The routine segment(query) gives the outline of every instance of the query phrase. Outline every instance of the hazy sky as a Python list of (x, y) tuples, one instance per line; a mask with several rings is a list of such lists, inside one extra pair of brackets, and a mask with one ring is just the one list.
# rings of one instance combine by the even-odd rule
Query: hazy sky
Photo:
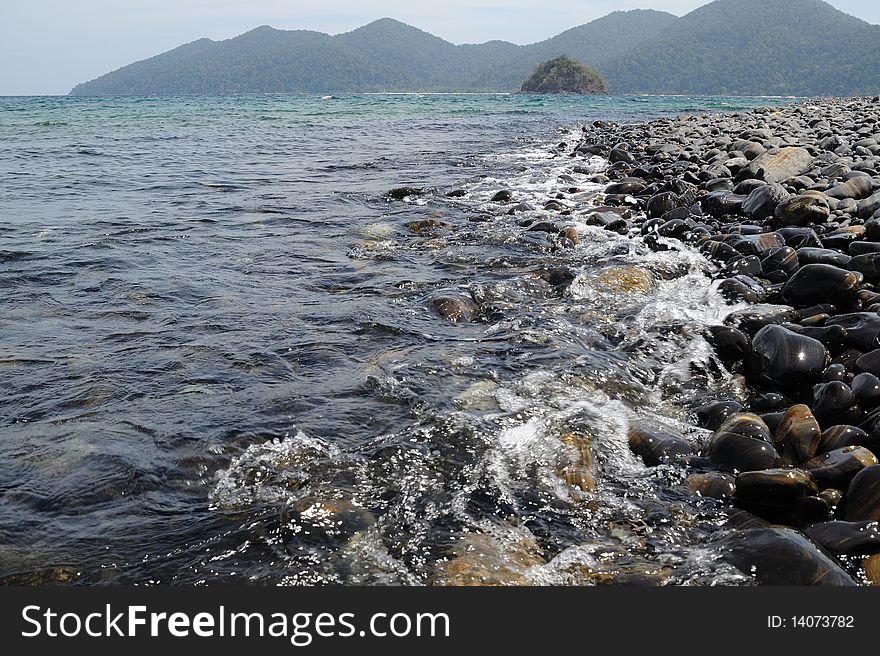
[[(333, 34), (348, 31), (385, 15), (408, 23), (455, 43), (474, 43), (498, 38), (520, 44), (536, 42), (619, 9), (652, 8), (682, 15), (709, 0), (428, 0), (201, 0), (0, 0), (0, 95), (65, 94), (78, 83), (202, 37), (225, 39), (265, 23), (280, 29), (312, 29)], [(830, 0), (835, 7), (875, 24), (880, 23), (880, 3), (876, 0)]]

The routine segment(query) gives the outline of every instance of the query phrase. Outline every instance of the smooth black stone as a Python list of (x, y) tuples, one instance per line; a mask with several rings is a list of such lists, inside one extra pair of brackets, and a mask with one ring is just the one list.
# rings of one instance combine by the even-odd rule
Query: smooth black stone
[(743, 203), (747, 197), (738, 195), (728, 190), (711, 191), (699, 201), (704, 212), (712, 216), (718, 217), (722, 217), (726, 215), (733, 215), (741, 213)]
[(878, 337), (880, 333), (880, 315), (868, 312), (856, 312), (834, 316), (826, 322), (826, 326), (838, 325), (844, 328), (847, 334), (846, 342), (856, 348), (864, 352), (870, 351), (880, 347), (880, 341)]
[(855, 426), (849, 425), (835, 425), (825, 430), (822, 434), (818, 449), (819, 454), (827, 453), (832, 451), (850, 446), (867, 446), (870, 440), (868, 434), (863, 430)]
[(491, 202), (505, 202), (510, 201), (513, 197), (513, 192), (509, 190), (501, 190), (494, 195), (491, 199)]
[(389, 199), (400, 200), (410, 196), (420, 196), (427, 193), (427, 189), (423, 188), (405, 187), (400, 187), (389, 190), (386, 195)]
[(741, 530), (746, 530), (758, 528), (769, 528), (772, 524), (754, 514), (740, 508), (732, 507), (728, 512), (724, 526), (730, 528)]
[(761, 262), (761, 268), (767, 274), (778, 270), (784, 272), (788, 278), (795, 273), (800, 267), (796, 251), (788, 246), (771, 249)]
[(758, 395), (751, 400), (749, 405), (751, 410), (758, 414), (780, 410), (786, 406), (787, 400), (785, 396), (781, 394), (773, 392), (767, 392)]
[(720, 538), (716, 544), (725, 560), (731, 563), (743, 572), (752, 575), (758, 583), (765, 585), (787, 585), (856, 586), (856, 582), (841, 568), (833, 558), (796, 530), (786, 528), (769, 527), (735, 531)]
[(780, 326), (770, 325), (761, 329), (752, 340), (753, 353), (748, 358), (748, 367), (750, 378), (768, 380), (784, 387), (797, 387), (819, 379), (828, 361), (828, 352), (822, 343), (812, 338), (797, 334)]
[(782, 236), (787, 245), (798, 250), (805, 248), (810, 248), (823, 249), (823, 244), (814, 230), (810, 228), (796, 227), (779, 228), (776, 232)]
[[(739, 259), (733, 260), (728, 260), (726, 270), (730, 276), (743, 275), (752, 277), (761, 276), (763, 272), (760, 259), (756, 255), (748, 256), (743, 256), (736, 251), (735, 252), (739, 255)], [(727, 244), (723, 244), (732, 250), (736, 250)]]
[(779, 460), (777, 453), (770, 441), (770, 430), (759, 416), (748, 413), (739, 413), (730, 417), (706, 440), (705, 453), (719, 469), (730, 471), (752, 471), (774, 467)]
[(777, 411), (775, 412), (763, 413), (758, 416), (765, 422), (772, 435), (776, 432), (783, 419), (785, 412), (781, 411)]
[(636, 455), (640, 456), (646, 466), (655, 466), (672, 462), (693, 454), (693, 450), (689, 443), (682, 437), (658, 428), (643, 426), (630, 427), (629, 436), (629, 447)]
[(608, 156), (608, 161), (613, 164), (615, 163), (622, 162), (626, 164), (635, 164), (635, 158), (630, 153), (623, 149), (619, 148), (612, 148)]
[(785, 240), (776, 232), (749, 234), (740, 233), (728, 241), (736, 250), (745, 255), (755, 255), (762, 258), (766, 256), (767, 252), (771, 249), (781, 247), (786, 245)]
[[(830, 349), (842, 346), (846, 339), (846, 330), (838, 326), (829, 326), (805, 326), (798, 330), (798, 334), (820, 341), (825, 347)], [(828, 323), (827, 318), (824, 322)]]
[(863, 409), (870, 409), (876, 407), (880, 402), (880, 378), (873, 374), (869, 373), (862, 373), (854, 377), (850, 387)]
[[(723, 262), (728, 262), (734, 258), (741, 259), (742, 255), (730, 245), (726, 243), (712, 240), (710, 240), (700, 245), (700, 251), (713, 259)], [(760, 264), (758, 268), (759, 274), (761, 271)]]
[(853, 256), (857, 256), (872, 253), (876, 253), (880, 252), (880, 242), (853, 241), (849, 244), (848, 249), (849, 254)]
[(692, 491), (700, 496), (723, 500), (733, 497), (735, 493), (735, 476), (721, 472), (704, 472), (706, 473), (694, 474), (688, 477), (688, 483)]
[(734, 301), (743, 300), (751, 304), (759, 303), (766, 297), (767, 293), (765, 289), (755, 280), (746, 276), (736, 276), (721, 281), (718, 286), (718, 290), (726, 299)]
[(880, 349), (876, 349), (867, 353), (866, 353), (856, 360), (856, 371), (860, 373), (870, 373), (876, 376), (880, 373)]
[(850, 521), (880, 521), (880, 464), (865, 468), (856, 475), (851, 482), (845, 494), (846, 511), (845, 520)]
[(832, 364), (826, 368), (822, 375), (822, 382), (840, 381), (848, 384), (852, 381), (852, 376), (848, 370), (841, 364)]
[(801, 497), (818, 494), (818, 489), (815, 482), (807, 472), (797, 469), (787, 469), (771, 469), (760, 471), (743, 472), (736, 477), (736, 497), (738, 501), (754, 502), (772, 505), (785, 505)]
[(724, 319), (725, 324), (739, 329), (747, 335), (753, 335), (766, 326), (778, 324), (799, 319), (799, 315), (795, 309), (789, 306), (779, 305), (761, 304), (733, 312)]
[(850, 261), (847, 268), (853, 271), (857, 271), (863, 274), (867, 281), (876, 282), (880, 277), (880, 252), (870, 253), (854, 256)]
[(789, 408), (785, 413), (782, 420), (774, 433), (773, 444), (783, 460), (789, 464), (796, 465), (809, 460), (815, 456), (821, 439), (822, 432), (818, 423), (808, 406), (802, 404), (798, 404)]
[(645, 180), (638, 178), (624, 178), (606, 187), (605, 192), (607, 194), (634, 194), (636, 195), (643, 191), (646, 187)]
[(659, 217), (672, 210), (679, 207), (679, 196), (673, 192), (665, 192), (652, 196), (648, 201), (646, 208), (646, 213), (649, 218)]
[(832, 509), (836, 509), (840, 504), (844, 495), (841, 490), (833, 488), (828, 488), (820, 492), (819, 496), (825, 500)]
[(798, 259), (801, 266), (805, 266), (811, 264), (823, 264), (846, 268), (852, 258), (848, 255), (830, 249), (813, 247), (802, 247), (797, 250), (798, 254)]
[(819, 384), (813, 388), (814, 400), (811, 407), (818, 422), (824, 429), (835, 425), (857, 423), (861, 416), (861, 411), (856, 398), (852, 391), (845, 383), (838, 381)]
[(799, 525), (806, 525), (829, 520), (832, 515), (832, 507), (825, 499), (817, 495), (815, 496), (808, 496), (797, 499), (792, 503), (790, 510), (793, 521)]
[(854, 522), (840, 521), (834, 521), (815, 524), (804, 529), (804, 533), (812, 540), (834, 554), (852, 556), (867, 556), (880, 552), (880, 523), (867, 521)]
[(854, 273), (837, 267), (825, 264), (809, 264), (800, 268), (789, 280), (782, 289), (782, 295), (787, 302), (797, 307), (801, 307), (819, 303), (831, 303), (840, 308), (849, 306), (856, 300), (858, 291), (858, 279)]
[(780, 184), (761, 185), (755, 188), (750, 192), (742, 205), (742, 212), (751, 218), (759, 220), (763, 220), (772, 216), (780, 203), (790, 198), (790, 195)]
[(707, 340), (714, 348), (719, 358), (724, 364), (729, 366), (743, 359), (751, 350), (751, 340), (743, 333), (735, 328), (727, 326), (708, 326), (707, 331)]
[(717, 401), (706, 404), (695, 409), (694, 412), (697, 418), (697, 422), (700, 427), (713, 431), (720, 427), (731, 415), (741, 412), (744, 407), (739, 402), (731, 400)]
[(822, 236), (823, 243), (826, 248), (838, 250), (844, 252), (848, 252), (849, 245), (860, 238), (858, 234), (848, 231), (838, 231), (833, 233), (824, 235)]
[(867, 448), (860, 446), (847, 446), (820, 455), (800, 465), (809, 472), (821, 489), (830, 487), (840, 489), (845, 488), (853, 477), (866, 467), (877, 463), (877, 458)]
[(778, 461), (778, 455), (772, 445), (770, 431), (764, 422), (756, 415), (748, 413), (740, 413), (731, 416), (708, 439), (705, 446), (705, 454), (722, 470), (741, 472), (773, 468)]
[(673, 219), (666, 222), (657, 228), (657, 234), (663, 237), (678, 239), (683, 240), (685, 236), (690, 230), (691, 226), (687, 221), (679, 219)]
[(780, 201), (775, 209), (773, 217), (773, 225), (778, 227), (793, 226), (802, 226), (808, 224), (820, 224), (827, 220), (830, 214), (827, 200), (808, 194), (802, 194), (797, 196)]

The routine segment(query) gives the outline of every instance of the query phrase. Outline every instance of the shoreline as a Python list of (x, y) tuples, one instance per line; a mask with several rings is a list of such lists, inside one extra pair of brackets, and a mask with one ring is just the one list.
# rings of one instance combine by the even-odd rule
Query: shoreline
[(639, 123), (615, 124), (597, 121), (584, 129), (571, 157), (607, 157), (609, 169), (591, 180), (606, 185), (602, 205), (587, 220), (614, 232), (642, 237), (652, 250), (676, 249), (679, 242), (696, 248), (718, 266), (719, 289), (728, 300), (749, 303), (749, 309), (732, 312), (720, 326), (706, 326), (706, 335), (721, 364), (744, 384), (745, 404), (726, 397), (691, 409), (694, 424), (713, 432), (700, 445), (670, 430), (638, 427), (630, 429), (629, 446), (649, 466), (668, 464), (686, 468), (693, 492), (730, 505), (730, 525), (739, 529), (719, 546), (733, 563), (752, 567), (759, 583), (855, 585), (844, 566), (875, 586), (880, 584), (880, 529), (880, 292), (880, 97), (812, 100), (744, 112), (690, 115)]

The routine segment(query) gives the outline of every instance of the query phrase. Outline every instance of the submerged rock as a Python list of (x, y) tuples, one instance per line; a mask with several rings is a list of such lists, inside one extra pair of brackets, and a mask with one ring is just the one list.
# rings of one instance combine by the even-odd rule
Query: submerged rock
[(642, 424), (637, 424), (630, 427), (628, 439), (630, 449), (643, 460), (647, 466), (654, 466), (676, 461), (693, 453), (693, 449), (682, 435), (673, 433), (667, 429), (662, 429)]

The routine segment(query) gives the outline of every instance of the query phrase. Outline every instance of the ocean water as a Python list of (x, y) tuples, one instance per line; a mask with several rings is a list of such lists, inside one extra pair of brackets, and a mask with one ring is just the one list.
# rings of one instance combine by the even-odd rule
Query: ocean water
[[(580, 125), (597, 120), (636, 121), (688, 112), (741, 110), (782, 100), (673, 97), (558, 98), (502, 95), (370, 95), (345, 97), (0, 98), (0, 583), (141, 584), (267, 583), (296, 584), (611, 584), (635, 581), (662, 584), (749, 583), (720, 561), (710, 545), (724, 511), (691, 495), (678, 469), (645, 467), (627, 450), (627, 426), (646, 417), (702, 438), (687, 422), (688, 406), (703, 398), (737, 394), (736, 383), (716, 364), (699, 330), (731, 311), (711, 282), (711, 264), (687, 248), (654, 254), (640, 242), (587, 225), (583, 217), (598, 187), (587, 180), (608, 162), (568, 156)], [(524, 227), (543, 216), (571, 227), (580, 237), (576, 247), (563, 248), (549, 234)], [(534, 208), (509, 215), (490, 199), (504, 189)], [(564, 265), (577, 276), (564, 293), (549, 283), (548, 271)], [(385, 192), (403, 185), (428, 188), (428, 194), (390, 201)], [(559, 193), (570, 214), (561, 217), (542, 206)], [(453, 322), (442, 311), (457, 303), (461, 311)], [(635, 275), (638, 285), (620, 285), (620, 276)]]

